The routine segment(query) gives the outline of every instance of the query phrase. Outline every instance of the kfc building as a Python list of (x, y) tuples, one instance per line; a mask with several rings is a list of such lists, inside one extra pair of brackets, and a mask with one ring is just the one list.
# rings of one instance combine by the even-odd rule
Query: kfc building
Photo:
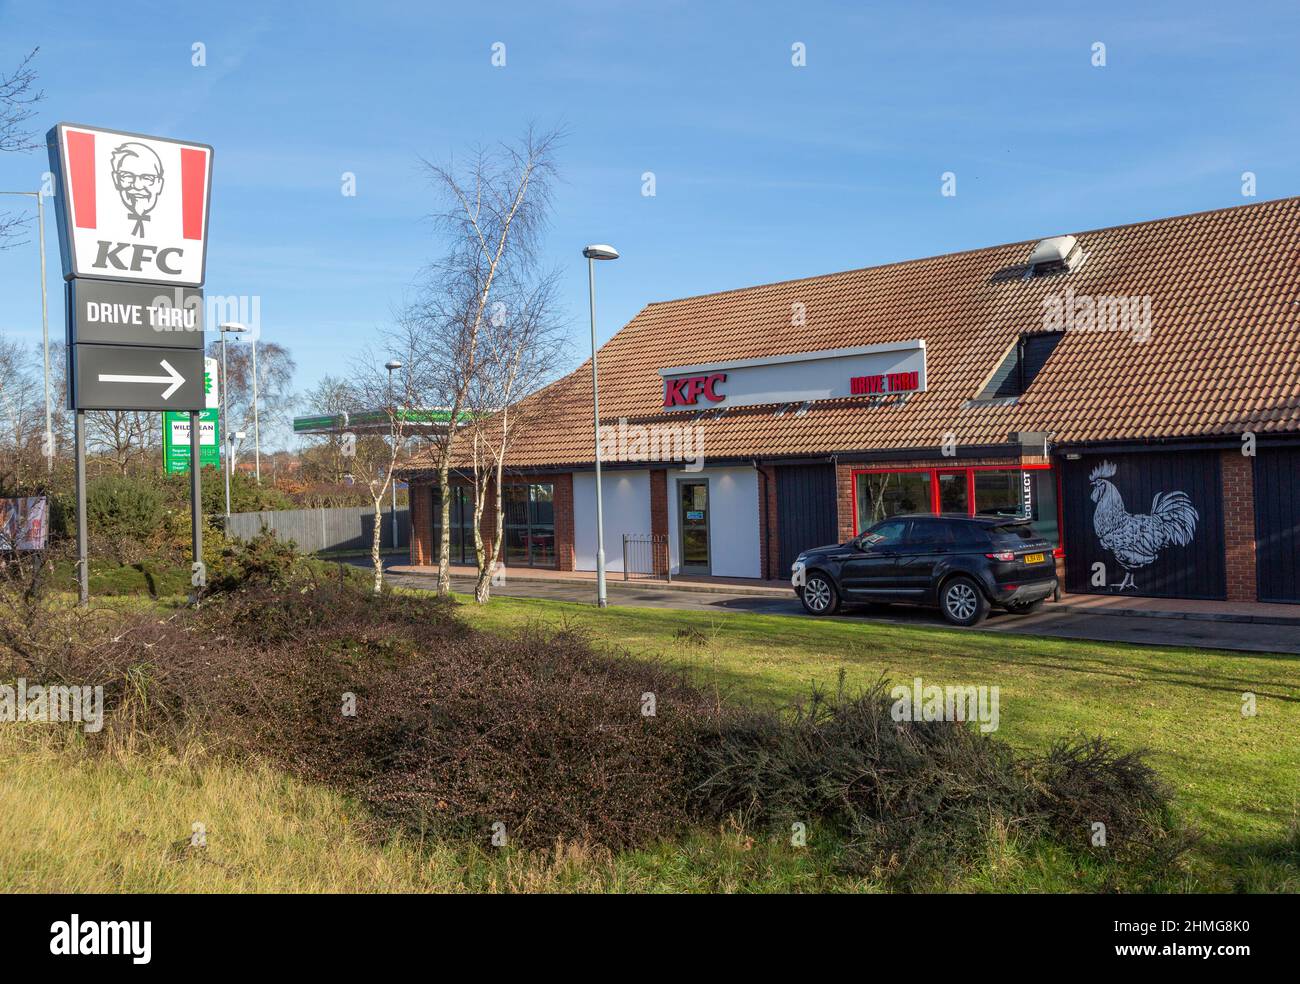
[[(602, 468), (608, 569), (621, 577), (623, 536), (655, 543), (651, 567), (677, 575), (788, 579), (793, 558), (803, 549), (849, 539), (872, 523), (904, 511), (1024, 516), (1054, 544), (1065, 591), (1300, 603), (1300, 197), (650, 304), (603, 346), (599, 353)], [(507, 568), (594, 569), (596, 532), (590, 365), (585, 365), (526, 400), (534, 410), (508, 461), (504, 555)], [(435, 564), (439, 490), (428, 471), (412, 476), (412, 564)], [(451, 503), (453, 562), (473, 563), (471, 495), (457, 485)]]

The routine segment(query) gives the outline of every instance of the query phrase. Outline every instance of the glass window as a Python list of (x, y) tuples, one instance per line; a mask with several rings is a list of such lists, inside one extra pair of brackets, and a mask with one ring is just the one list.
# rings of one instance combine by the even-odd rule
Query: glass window
[(518, 527), (506, 527), (504, 531), (505, 562), (507, 567), (512, 566), (528, 566), (528, 554), (527, 531)]
[(910, 521), (896, 520), (881, 523), (870, 530), (861, 538), (865, 547), (884, 547), (899, 544), (903, 539)]
[(862, 531), (883, 519), (902, 513), (931, 512), (931, 475), (929, 471), (906, 472), (858, 473), (857, 478), (857, 498), (858, 528)]
[(549, 483), (509, 484), (503, 489), (505, 559), (507, 566), (556, 566), (556, 554), (554, 524), (554, 486)]
[(938, 477), (939, 485), (940, 511), (946, 513), (954, 513), (967, 514), (969, 510), (967, 481), (968, 473), (965, 469), (960, 471), (939, 472)]
[(975, 495), (975, 514), (982, 515), (1020, 517), (1025, 515), (1022, 482), (1022, 473), (1019, 469), (1011, 470), (977, 470), (974, 475)]
[(1057, 498), (1057, 488), (1054, 473), (1049, 469), (1026, 470), (1027, 491), (1029, 506), (1029, 515), (1034, 531), (1040, 536), (1048, 540), (1055, 548), (1060, 546), (1060, 533), (1058, 521)]
[[(1055, 549), (1061, 545), (1057, 517), (1056, 478), (1051, 468), (937, 468), (932, 470), (857, 473), (855, 477), (858, 530), (865, 530), (897, 513), (930, 513), (932, 482), (936, 484), (940, 512), (964, 515), (980, 515), (1013, 518), (1029, 518), (1036, 534), (1052, 543)], [(966, 534), (956, 530), (959, 539)], [(970, 502), (971, 485), (974, 495)]]

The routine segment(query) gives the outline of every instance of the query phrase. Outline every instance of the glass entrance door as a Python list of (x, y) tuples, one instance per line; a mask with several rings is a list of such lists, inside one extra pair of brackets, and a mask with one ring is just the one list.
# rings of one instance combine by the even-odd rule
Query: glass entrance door
[[(475, 563), (473, 535), (473, 490), (465, 486), (451, 486), (450, 512), (449, 563), (458, 565)], [(433, 540), (431, 546), (431, 555), (436, 565), (440, 547), (441, 523), (441, 497), (439, 487), (432, 488), (432, 500)]]
[(709, 574), (710, 568), (708, 506), (708, 481), (678, 482), (679, 496), (679, 524), (681, 544), (681, 559), (680, 568), (682, 573)]

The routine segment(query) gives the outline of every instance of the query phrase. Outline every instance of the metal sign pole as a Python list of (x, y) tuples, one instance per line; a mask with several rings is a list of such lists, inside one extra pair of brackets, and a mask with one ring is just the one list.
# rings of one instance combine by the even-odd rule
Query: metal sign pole
[(200, 413), (193, 411), (189, 414), (190, 424), (190, 458), (191, 488), (193, 573), (192, 582), (195, 592), (194, 596), (197, 603), (198, 591), (206, 582), (202, 553), (202, 523), (201, 488)]
[(86, 474), (85, 470), (86, 452), (85, 423), (84, 411), (76, 409), (74, 417), (75, 441), (75, 487), (77, 522), (79, 603), (83, 607), (88, 604), (88, 529), (86, 509)]

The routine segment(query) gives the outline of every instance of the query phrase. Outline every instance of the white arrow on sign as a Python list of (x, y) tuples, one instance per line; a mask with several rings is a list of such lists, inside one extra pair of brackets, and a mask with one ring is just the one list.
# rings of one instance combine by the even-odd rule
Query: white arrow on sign
[(99, 374), (98, 378), (100, 382), (155, 383), (170, 383), (161, 395), (163, 399), (168, 399), (185, 381), (184, 377), (179, 373), (164, 359), (160, 361), (160, 365), (168, 375), (164, 376), (151, 376), (124, 374)]

